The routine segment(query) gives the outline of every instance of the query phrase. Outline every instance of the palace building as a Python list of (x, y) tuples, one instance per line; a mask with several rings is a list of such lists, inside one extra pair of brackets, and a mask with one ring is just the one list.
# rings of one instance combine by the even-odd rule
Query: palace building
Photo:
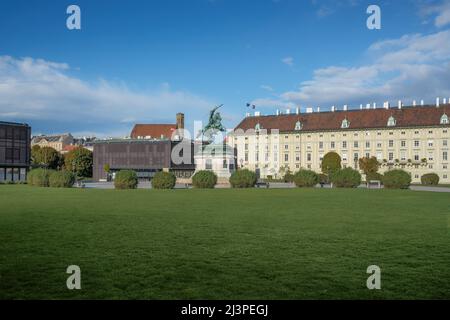
[(358, 159), (365, 157), (376, 157), (380, 163), (380, 173), (393, 169), (402, 169), (410, 173), (414, 183), (419, 183), (422, 175), (433, 172), (439, 175), (441, 184), (450, 184), (449, 155), (450, 129), (450, 106), (445, 98), (443, 105), (438, 98), (436, 105), (425, 105), (405, 107), (400, 100), (398, 107), (392, 108), (387, 102), (382, 109), (372, 105), (360, 110), (350, 110), (345, 106), (342, 112), (333, 107), (331, 112), (315, 112), (310, 108), (304, 113), (288, 111), (284, 114), (262, 116), (258, 113), (253, 116), (247, 115), (230, 135), (229, 142), (237, 151), (237, 163), (239, 167), (256, 171), (263, 178), (270, 176), (280, 179), (287, 170), (295, 172), (301, 169), (309, 169), (321, 173), (321, 163), (325, 154), (332, 151), (341, 155), (343, 167), (358, 168)]

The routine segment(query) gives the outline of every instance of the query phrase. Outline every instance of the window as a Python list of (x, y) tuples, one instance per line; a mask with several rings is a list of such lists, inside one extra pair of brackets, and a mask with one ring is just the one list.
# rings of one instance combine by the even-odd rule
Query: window
[(443, 146), (446, 147), (448, 146), (448, 141), (447, 140), (443, 140)]
[(342, 148), (345, 149), (347, 148), (347, 143), (348, 142), (344, 141), (342, 143)]
[(448, 161), (448, 153), (449, 152), (445, 151), (443, 153), (442, 159), (443, 157), (443, 161)]
[(359, 158), (359, 154), (358, 153), (354, 153), (354, 156), (353, 158), (356, 162)]
[(342, 156), (342, 160), (345, 161), (349, 160), (348, 159), (347, 155), (345, 152)]
[(396, 119), (392, 116), (390, 117), (389, 118), (387, 124), (388, 127), (392, 127), (396, 126)]
[(433, 153), (429, 153), (428, 155), (428, 159), (429, 161), (433, 161), (434, 159), (434, 154)]
[(391, 153), (389, 153), (388, 159), (390, 160), (388, 161), (393, 161), (394, 159), (394, 155), (391, 151)]
[(288, 150), (289, 149), (289, 145), (285, 145), (285, 150)]
[(393, 148), (394, 146), (394, 141), (393, 140), (389, 140), (389, 148)]
[(223, 160), (223, 169), (227, 169), (228, 167), (227, 160)]
[(356, 140), (354, 143), (354, 148), (359, 148), (359, 144)]
[(296, 162), (300, 162), (300, 153), (296, 153)]
[(377, 148), (382, 148), (382, 143), (381, 142), (377, 142)]
[(284, 158), (285, 162), (287, 162), (289, 161), (289, 154), (286, 153), (284, 157), (285, 159)]
[(420, 159), (420, 158), (419, 154), (415, 154), (414, 156), (414, 160), (417, 161), (421, 160)]
[(344, 129), (346, 129), (350, 127), (350, 122), (346, 117), (342, 122), (341, 128)]
[(248, 144), (245, 144), (245, 151), (248, 151), (249, 147)]
[(365, 146), (367, 147), (365, 148), (370, 148), (371, 147), (370, 142), (366, 142)]
[(434, 141), (433, 140), (429, 140), (428, 143), (428, 147), (433, 147), (434, 143)]
[(319, 149), (323, 149), (324, 145), (324, 143), (323, 142), (319, 142)]
[(330, 147), (332, 148), (330, 149), (335, 149), (335, 142), (331, 142)]
[(402, 140), (401, 143), (401, 147), (406, 147), (406, 141)]
[(311, 153), (308, 153), (307, 156), (307, 160), (309, 163), (312, 159), (312, 157)]
[(420, 141), (416, 140), (414, 142), (414, 147), (420, 147)]
[(258, 162), (259, 162), (259, 152), (256, 152), (255, 157), (255, 161)]
[(295, 130), (298, 131), (302, 130), (303, 127), (301, 122), (299, 121), (298, 121), (295, 126)]
[(211, 159), (207, 159), (206, 162), (206, 170), (212, 170), (212, 161)]
[(400, 160), (402, 161), (406, 161), (406, 152), (402, 151), (404, 152), (401, 152)]
[(383, 153), (379, 152), (377, 154), (377, 160), (380, 161), (381, 161), (383, 157), (382, 158), (382, 154)]
[(245, 162), (248, 162), (249, 160), (249, 158), (248, 153), (245, 153)]

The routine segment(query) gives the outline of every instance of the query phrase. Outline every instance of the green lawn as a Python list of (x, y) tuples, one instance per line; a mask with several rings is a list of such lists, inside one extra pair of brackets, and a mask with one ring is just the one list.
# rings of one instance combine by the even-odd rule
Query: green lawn
[[(0, 186), (0, 298), (5, 299), (83, 299), (304, 299), (450, 299), (450, 194), (404, 191), (372, 190), (302, 190), (298, 189), (276, 190), (182, 190), (172, 191), (138, 190), (128, 191), (73, 189), (44, 189), (25, 186)], [(80, 265), (82, 274), (82, 291), (66, 290), (66, 268), (70, 265)], [(382, 291), (369, 291), (366, 287), (367, 267), (374, 264), (382, 268)]]

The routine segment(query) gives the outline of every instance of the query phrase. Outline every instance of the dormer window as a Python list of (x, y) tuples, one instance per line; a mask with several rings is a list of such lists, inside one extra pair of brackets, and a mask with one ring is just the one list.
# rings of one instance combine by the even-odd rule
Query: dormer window
[(396, 119), (392, 116), (390, 117), (389, 117), (387, 125), (388, 127), (392, 127), (396, 126)]
[(449, 117), (445, 114), (443, 115), (442, 116), (440, 122), (441, 125), (448, 125), (450, 123), (449, 121)]
[(341, 128), (344, 129), (348, 129), (350, 126), (350, 122), (346, 117), (342, 122)]
[(260, 132), (261, 130), (261, 126), (258, 122), (258, 124), (256, 124), (255, 129), (256, 132)]
[(298, 131), (302, 130), (303, 126), (301, 122), (299, 121), (297, 121), (295, 126), (295, 130)]

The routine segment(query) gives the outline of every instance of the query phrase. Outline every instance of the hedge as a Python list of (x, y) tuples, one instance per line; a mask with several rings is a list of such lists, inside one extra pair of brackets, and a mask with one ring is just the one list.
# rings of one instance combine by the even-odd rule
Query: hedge
[(115, 176), (114, 185), (116, 189), (136, 189), (138, 185), (138, 178), (136, 172), (135, 172), (131, 170), (122, 170), (118, 172), (117, 172)]
[(438, 175), (434, 173), (428, 173), (430, 174), (426, 174), (421, 177), (421, 181), (422, 185), (433, 186), (435, 186), (439, 184), (440, 179)]
[(175, 187), (176, 181), (176, 177), (173, 173), (167, 172), (157, 172), (152, 180), (152, 188), (157, 189), (172, 189)]
[(49, 177), (52, 172), (55, 172), (52, 170), (40, 168), (32, 170), (28, 173), (27, 179), (27, 183), (32, 186), (43, 187), (49, 187)]
[(392, 170), (385, 173), (382, 182), (383, 180), (384, 187), (388, 189), (408, 189), (411, 183), (411, 178), (410, 174), (403, 170)]
[(383, 179), (383, 175), (377, 172), (373, 173), (370, 173), (366, 175), (366, 182), (375, 181), (382, 181)]
[(75, 178), (74, 174), (68, 171), (54, 171), (49, 174), (49, 186), (53, 188), (71, 188), (75, 182)]
[(193, 176), (192, 181), (192, 183), (195, 188), (204, 189), (213, 189), (217, 183), (217, 176), (214, 172), (210, 171), (199, 171)]
[(357, 171), (351, 168), (345, 168), (333, 173), (331, 177), (331, 180), (336, 187), (341, 188), (357, 188), (361, 183), (361, 174)]
[(240, 169), (242, 170), (235, 171), (231, 176), (229, 180), (230, 183), (233, 188), (253, 188), (256, 184), (257, 180), (256, 173), (251, 171), (247, 169)]
[(304, 187), (312, 187), (316, 186), (319, 182), (319, 176), (315, 172), (308, 170), (300, 170), (295, 174), (293, 179), (296, 186), (301, 188)]

